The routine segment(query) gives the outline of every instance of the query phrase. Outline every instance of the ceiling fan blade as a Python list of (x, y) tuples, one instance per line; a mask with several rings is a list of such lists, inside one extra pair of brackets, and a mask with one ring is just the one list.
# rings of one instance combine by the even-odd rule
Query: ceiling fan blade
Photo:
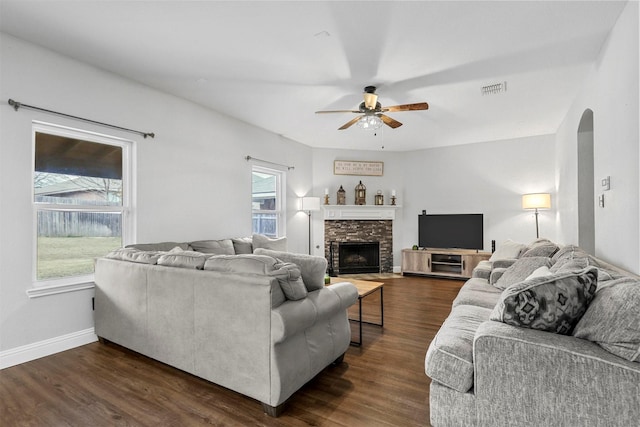
[(323, 111), (318, 111), (314, 112), (317, 114), (332, 113), (361, 113), (361, 111), (357, 110), (327, 110)]
[(400, 126), (402, 126), (402, 123), (390, 117), (383, 114), (378, 115), (385, 124), (394, 129)]
[(344, 130), (348, 128), (357, 122), (363, 116), (359, 116), (355, 118), (346, 123), (337, 130)]
[(429, 107), (427, 102), (423, 102), (421, 103), (406, 104), (387, 107), (382, 108), (382, 111), (397, 112), (402, 111), (406, 111), (427, 110)]

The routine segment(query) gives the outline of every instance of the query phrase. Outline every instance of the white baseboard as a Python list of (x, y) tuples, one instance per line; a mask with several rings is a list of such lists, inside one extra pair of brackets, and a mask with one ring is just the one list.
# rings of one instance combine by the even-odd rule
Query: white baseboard
[(0, 370), (13, 366), (57, 353), (94, 342), (98, 340), (94, 327), (84, 330), (49, 339), (4, 351), (0, 352)]

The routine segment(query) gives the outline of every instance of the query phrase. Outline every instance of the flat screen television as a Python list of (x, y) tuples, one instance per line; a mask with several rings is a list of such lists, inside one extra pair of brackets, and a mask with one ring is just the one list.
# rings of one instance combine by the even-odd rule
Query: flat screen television
[(419, 216), (419, 246), (425, 248), (473, 249), (480, 250), (484, 248), (483, 227), (483, 214), (423, 214)]

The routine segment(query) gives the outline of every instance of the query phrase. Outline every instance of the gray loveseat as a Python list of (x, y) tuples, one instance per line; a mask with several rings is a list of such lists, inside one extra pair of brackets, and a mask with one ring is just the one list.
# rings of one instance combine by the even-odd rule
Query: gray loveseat
[[(243, 254), (235, 254), (231, 240), (143, 245), (118, 250), (96, 261), (95, 276), (95, 330), (101, 341), (110, 341), (260, 401), (268, 415), (277, 416), (288, 398), (302, 386), (330, 364), (341, 361), (350, 343), (350, 329), (346, 309), (357, 301), (357, 290), (350, 282), (324, 286), (325, 258), (270, 251), (270, 255), (247, 253), (253, 250), (237, 250)], [(288, 261), (273, 258), (280, 255)]]
[(639, 278), (591, 256), (575, 246), (558, 247), (549, 241), (540, 240), (526, 246), (511, 242), (477, 267), (472, 278), (465, 283), (453, 303), (451, 312), (427, 350), (424, 370), (431, 379), (430, 394), (430, 418), (432, 426), (622, 426), (637, 425), (640, 415), (640, 282)]

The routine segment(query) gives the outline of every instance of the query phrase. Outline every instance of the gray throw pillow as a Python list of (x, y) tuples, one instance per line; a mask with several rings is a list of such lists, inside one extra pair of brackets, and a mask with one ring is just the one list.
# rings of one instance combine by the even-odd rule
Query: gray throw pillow
[(557, 252), (559, 248), (556, 244), (549, 241), (545, 241), (541, 242), (538, 242), (529, 247), (520, 257), (551, 257)]
[(285, 262), (293, 263), (300, 268), (302, 279), (306, 287), (309, 292), (324, 288), (324, 279), (327, 267), (327, 260), (321, 257), (303, 254), (298, 254), (286, 252), (276, 251), (261, 248), (257, 248), (254, 253), (273, 257)]
[(230, 239), (223, 239), (221, 240), (204, 240), (191, 242), (189, 243), (192, 249), (199, 252), (217, 255), (232, 255), (236, 254), (233, 243)]
[(257, 248), (261, 248), (278, 251), (287, 251), (287, 237), (275, 238), (271, 238), (267, 236), (258, 234), (254, 234), (252, 238), (254, 252)]
[(537, 269), (544, 266), (551, 267), (551, 260), (547, 257), (524, 257), (517, 259), (510, 267), (509, 266), (493, 285), (500, 289), (505, 289), (509, 286), (523, 281), (532, 273)]
[(188, 250), (189, 245), (188, 243), (168, 242), (161, 242), (157, 243), (134, 244), (128, 245), (124, 248), (132, 248), (144, 251), (169, 251), (177, 247), (183, 250)]
[(606, 350), (620, 357), (633, 362), (640, 362), (640, 281), (633, 278), (624, 278), (611, 281), (604, 285), (599, 285), (595, 296), (589, 307), (576, 326), (573, 335), (578, 338), (585, 339), (596, 343)]
[(165, 266), (183, 268), (198, 269), (202, 270), (208, 255), (203, 253), (190, 251), (183, 251), (179, 252), (171, 252), (161, 255), (157, 261), (157, 264)]
[(252, 237), (246, 237), (242, 238), (235, 238), (231, 239), (234, 248), (235, 254), (249, 254), (253, 253)]
[(513, 240), (506, 240), (497, 246), (496, 251), (492, 255), (489, 260), (493, 262), (494, 261), (502, 259), (514, 259), (519, 258), (522, 251), (526, 249), (526, 245), (512, 241)]
[(308, 292), (302, 280), (300, 269), (294, 263), (278, 263), (276, 265), (277, 269), (272, 271), (268, 274), (277, 278), (283, 292), (288, 300), (299, 300), (307, 297)]
[(204, 270), (208, 270), (224, 272), (260, 274), (266, 275), (277, 268), (278, 261), (272, 257), (264, 255), (244, 254), (239, 255), (218, 255), (209, 257), (205, 262), (204, 266)]
[(105, 256), (106, 258), (152, 265), (156, 264), (158, 260), (163, 253), (155, 251), (143, 251), (133, 248), (121, 248), (112, 251)]
[(594, 296), (597, 286), (597, 267), (590, 266), (580, 271), (569, 271), (535, 278), (510, 286), (502, 292), (501, 296), (489, 319), (516, 326), (546, 331), (565, 335), (569, 335), (586, 310)]

